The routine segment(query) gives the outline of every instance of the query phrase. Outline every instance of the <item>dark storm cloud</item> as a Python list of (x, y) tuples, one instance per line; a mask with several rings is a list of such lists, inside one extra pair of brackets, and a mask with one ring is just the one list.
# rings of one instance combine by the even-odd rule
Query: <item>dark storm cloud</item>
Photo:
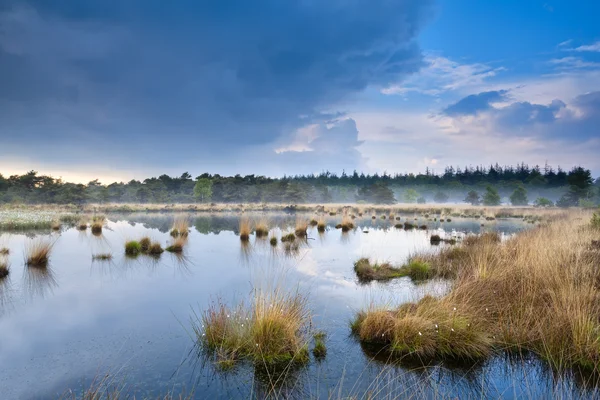
[(81, 159), (100, 149), (115, 156), (132, 147), (167, 158), (175, 156), (210, 155), (217, 149), (269, 143), (285, 132), (290, 132), (335, 103), (371, 85), (387, 85), (418, 69), (422, 61), (421, 52), (414, 40), (430, 11), (430, 2), (421, 0), (287, 1), (120, 1), (92, 0), (84, 2), (62, 1), (13, 2), (0, 7), (0, 134), (10, 150), (17, 152), (30, 140), (51, 144), (59, 141), (80, 149)]

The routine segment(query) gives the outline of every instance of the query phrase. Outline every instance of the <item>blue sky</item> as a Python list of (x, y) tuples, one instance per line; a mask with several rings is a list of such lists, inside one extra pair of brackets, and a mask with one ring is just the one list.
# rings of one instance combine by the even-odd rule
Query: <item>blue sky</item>
[(591, 1), (342, 0), (178, 1), (6, 1), (0, 7), (0, 173), (21, 173), (30, 169), (83, 182), (97, 177), (106, 182), (188, 171), (194, 176), (201, 173), (282, 175), (323, 171), (418, 172), (428, 167), (440, 173), (446, 165), (511, 164), (524, 161), (532, 165), (548, 163), (568, 168), (581, 163), (600, 176), (600, 28), (594, 16), (600, 15), (600, 3)]

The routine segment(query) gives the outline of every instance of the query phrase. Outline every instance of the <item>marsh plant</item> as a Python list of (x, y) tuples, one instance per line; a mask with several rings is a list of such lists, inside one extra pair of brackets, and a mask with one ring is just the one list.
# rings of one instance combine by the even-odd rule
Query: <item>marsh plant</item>
[(3, 248), (0, 248), (0, 255), (8, 255), (10, 252), (9, 248), (5, 247), (1, 247)]
[(255, 290), (248, 304), (242, 303), (232, 308), (220, 302), (215, 302), (198, 317), (195, 313), (192, 319), (192, 327), (199, 344), (216, 364), (230, 364), (245, 359), (260, 366), (269, 365), (277, 365), (285, 367), (291, 364), (302, 364), (308, 361), (308, 334), (310, 326), (310, 316), (305, 297), (297, 293), (287, 293), (279, 289), (271, 290)]
[(175, 217), (170, 233), (171, 237), (187, 237), (189, 233), (189, 220), (187, 216), (183, 215), (180, 215)]
[(297, 218), (295, 228), (295, 235), (299, 237), (306, 237), (307, 235), (308, 226), (308, 222), (303, 218)]
[(186, 238), (181, 236), (172, 240), (171, 245), (167, 246), (165, 250), (172, 253), (182, 253), (184, 247), (187, 242)]
[(276, 236), (274, 235), (273, 234), (270, 238), (269, 243), (270, 241), (270, 245), (274, 247), (277, 246), (278, 242), (278, 240)]
[(104, 225), (103, 221), (97, 220), (98, 221), (94, 221), (91, 225), (91, 230), (92, 234), (96, 235), (100, 235), (102, 234), (103, 226)]
[(317, 224), (317, 228), (318, 232), (322, 233), (325, 232), (326, 228), (326, 223), (325, 219), (321, 217), (318, 221)]
[(596, 285), (600, 278), (600, 252), (589, 249), (589, 244), (597, 234), (587, 218), (581, 219), (581, 211), (574, 211), (502, 241), (498, 235), (488, 234), (465, 239), (462, 245), (445, 249), (427, 258), (432, 274), (456, 278), (451, 291), (440, 299), (427, 297), (416, 303), (405, 304), (399, 307), (373, 306), (358, 314), (352, 328), (362, 342), (384, 344), (394, 353), (408, 353), (426, 357), (470, 359), (481, 358), (508, 348), (532, 353), (549, 362), (550, 366), (559, 370), (570, 367), (595, 370), (600, 362), (600, 347), (598, 343), (600, 312)]
[(25, 248), (25, 265), (32, 267), (45, 267), (49, 264), (50, 255), (54, 245), (54, 243), (51, 239), (47, 238), (36, 238), (38, 239), (33, 239), (26, 243)]
[(257, 238), (263, 238), (268, 236), (269, 232), (269, 225), (267, 220), (265, 219), (261, 219), (256, 223), (255, 228), (255, 234)]
[(80, 219), (77, 224), (77, 229), (81, 231), (83, 231), (87, 230), (88, 224), (87, 220), (85, 219)]
[(353, 229), (354, 228), (354, 224), (352, 218), (345, 214), (342, 220), (341, 226), (340, 226), (343, 232), (347, 232)]
[(249, 240), (251, 231), (251, 227), (250, 220), (246, 217), (241, 217), (240, 220), (239, 224), (240, 240), (245, 241)]
[(10, 271), (8, 263), (8, 261), (2, 257), (1, 259), (0, 257), (0, 280), (1, 280), (8, 276)]
[(129, 256), (135, 256), (139, 255), (142, 251), (142, 247), (139, 241), (131, 240), (125, 242), (125, 254)]
[(107, 261), (112, 260), (113, 256), (112, 253), (98, 253), (92, 255), (92, 260), (99, 261)]
[(151, 239), (149, 237), (145, 236), (139, 240), (140, 247), (140, 251), (143, 253), (148, 253), (149, 250), (152, 243)]

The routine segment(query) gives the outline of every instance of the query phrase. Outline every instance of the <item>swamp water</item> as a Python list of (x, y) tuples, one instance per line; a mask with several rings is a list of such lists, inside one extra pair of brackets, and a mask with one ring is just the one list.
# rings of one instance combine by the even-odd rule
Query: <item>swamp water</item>
[[(414, 251), (435, 251), (428, 241), (431, 233), (498, 231), (508, 235), (530, 226), (518, 220), (495, 220), (481, 227), (479, 220), (458, 218), (444, 223), (409, 218), (410, 222), (428, 225), (429, 231), (394, 229), (396, 221), (365, 217), (354, 220), (356, 228), (346, 234), (334, 228), (342, 217), (327, 217), (328, 230), (320, 235), (315, 227), (308, 228), (308, 239), (297, 252), (285, 253), (280, 242), (274, 250), (267, 239), (251, 237), (248, 246), (241, 245), (238, 234), (239, 215), (190, 215), (191, 229), (182, 257), (165, 252), (157, 258), (141, 255), (133, 260), (124, 255), (124, 241), (148, 236), (165, 246), (172, 239), (169, 235), (173, 215), (112, 215), (100, 236), (70, 228), (51, 234), (55, 243), (47, 271), (24, 266), (23, 249), (30, 236), (47, 232), (4, 233), (0, 237), (0, 247), (9, 247), (10, 275), (0, 283), (0, 390), (2, 399), (44, 399), (60, 397), (68, 387), (78, 394), (109, 372), (114, 385), (126, 384), (129, 392), (139, 397), (194, 392), (194, 398), (262, 398), (268, 394), (293, 398), (335, 398), (351, 396), (363, 398), (368, 391), (376, 397), (391, 397), (530, 398), (586, 396), (572, 378), (554, 376), (536, 359), (497, 357), (475, 366), (439, 364), (422, 367), (393, 364), (371, 349), (365, 348), (350, 334), (349, 321), (372, 301), (396, 304), (417, 300), (425, 294), (443, 295), (449, 283), (436, 280), (415, 286), (408, 278), (359, 285), (352, 264), (361, 256), (402, 265)], [(326, 332), (327, 357), (319, 362), (312, 357), (306, 366), (289, 372), (281, 379), (256, 371), (250, 363), (241, 362), (229, 371), (221, 371), (197, 355), (190, 320), (195, 311), (199, 316), (216, 299), (233, 305), (248, 298), (253, 288), (263, 286), (269, 281), (306, 294), (316, 328)], [(248, 214), (252, 221), (266, 216), (278, 237), (294, 228), (296, 215)], [(93, 253), (113, 253), (111, 261), (92, 260)]]

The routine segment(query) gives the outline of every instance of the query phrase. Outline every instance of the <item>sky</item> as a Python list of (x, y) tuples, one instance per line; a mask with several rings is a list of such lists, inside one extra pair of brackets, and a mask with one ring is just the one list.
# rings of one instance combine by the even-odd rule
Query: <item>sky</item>
[(507, 164), (552, 165), (567, 169), (580, 164), (600, 177), (600, 30), (598, 1), (434, 0), (216, 0), (167, 2), (160, 0), (91, 0), (21, 1), (0, 1), (0, 174), (9, 175), (34, 170), (70, 181), (83, 182), (98, 178), (104, 183), (186, 172), (277, 176), (325, 171), (375, 173), (442, 172), (446, 166)]

